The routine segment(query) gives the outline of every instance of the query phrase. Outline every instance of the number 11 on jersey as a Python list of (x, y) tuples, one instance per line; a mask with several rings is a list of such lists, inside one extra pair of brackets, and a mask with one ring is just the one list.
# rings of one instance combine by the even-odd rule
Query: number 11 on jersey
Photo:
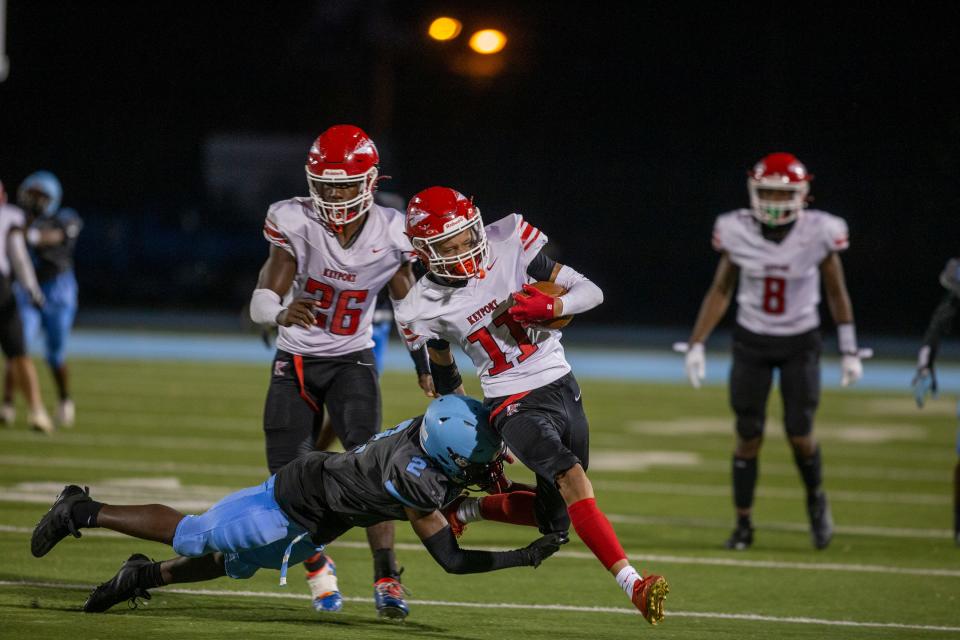
[[(493, 376), (513, 368), (515, 364), (507, 360), (506, 355), (497, 343), (495, 339), (486, 327), (482, 327), (467, 336), (467, 340), (472, 343), (479, 343), (487, 353), (493, 365), (488, 371), (488, 375)], [(522, 363), (538, 350), (538, 346), (532, 343), (523, 327), (510, 316), (505, 308), (499, 315), (494, 316), (492, 322), (494, 326), (499, 327), (506, 325), (514, 341), (519, 348), (521, 353), (516, 359), (517, 364)]]

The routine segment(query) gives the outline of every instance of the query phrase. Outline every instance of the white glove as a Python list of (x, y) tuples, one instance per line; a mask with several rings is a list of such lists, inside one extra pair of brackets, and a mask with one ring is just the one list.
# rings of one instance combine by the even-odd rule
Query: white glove
[(703, 343), (694, 343), (688, 346), (685, 358), (685, 370), (690, 382), (693, 387), (699, 389), (705, 377), (705, 352)]
[(860, 355), (846, 354), (842, 356), (841, 365), (841, 386), (846, 387), (855, 383), (863, 376), (863, 368)]

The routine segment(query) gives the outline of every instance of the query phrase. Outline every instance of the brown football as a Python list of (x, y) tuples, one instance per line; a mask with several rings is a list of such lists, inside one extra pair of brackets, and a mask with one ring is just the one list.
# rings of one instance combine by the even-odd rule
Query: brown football
[[(542, 292), (553, 297), (558, 297), (566, 293), (567, 289), (551, 281), (539, 281), (531, 284), (536, 288)], [(552, 329), (559, 329), (564, 327), (570, 322), (573, 317), (572, 315), (565, 315), (540, 323), (536, 326)]]

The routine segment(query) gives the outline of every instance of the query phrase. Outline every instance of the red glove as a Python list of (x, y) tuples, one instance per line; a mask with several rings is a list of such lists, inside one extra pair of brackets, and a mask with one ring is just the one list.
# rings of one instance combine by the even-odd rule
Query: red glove
[(515, 304), (507, 310), (514, 320), (525, 325), (534, 324), (555, 318), (554, 310), (556, 299), (542, 292), (530, 284), (523, 284), (523, 292), (514, 292), (513, 297)]

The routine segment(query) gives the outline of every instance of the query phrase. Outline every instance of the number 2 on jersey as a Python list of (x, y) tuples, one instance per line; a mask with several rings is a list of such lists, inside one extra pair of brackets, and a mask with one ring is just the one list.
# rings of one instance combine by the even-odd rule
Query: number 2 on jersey
[[(487, 371), (488, 375), (493, 376), (513, 368), (515, 364), (507, 360), (506, 355), (500, 348), (493, 336), (486, 327), (482, 327), (467, 336), (467, 340), (472, 343), (479, 343), (486, 352), (493, 365)], [(506, 325), (512, 337), (522, 353), (516, 359), (517, 364), (522, 363), (538, 350), (538, 346), (532, 343), (523, 327), (512, 318), (505, 308), (501, 313), (493, 317), (493, 325), (498, 327)]]
[[(329, 331), (336, 335), (353, 335), (358, 329), (362, 309), (349, 306), (352, 300), (362, 303), (367, 299), (368, 290), (344, 290), (339, 293), (333, 316), (329, 324)], [(337, 295), (337, 291), (331, 286), (325, 283), (309, 278), (306, 283), (305, 290), (308, 294), (319, 294), (317, 300), (321, 309), (327, 310), (334, 306), (334, 299)], [(316, 313), (316, 324), (324, 329), (328, 329), (328, 313)]]
[(764, 277), (763, 294), (763, 309), (767, 314), (778, 315), (785, 313), (785, 297), (786, 281), (783, 277)]

